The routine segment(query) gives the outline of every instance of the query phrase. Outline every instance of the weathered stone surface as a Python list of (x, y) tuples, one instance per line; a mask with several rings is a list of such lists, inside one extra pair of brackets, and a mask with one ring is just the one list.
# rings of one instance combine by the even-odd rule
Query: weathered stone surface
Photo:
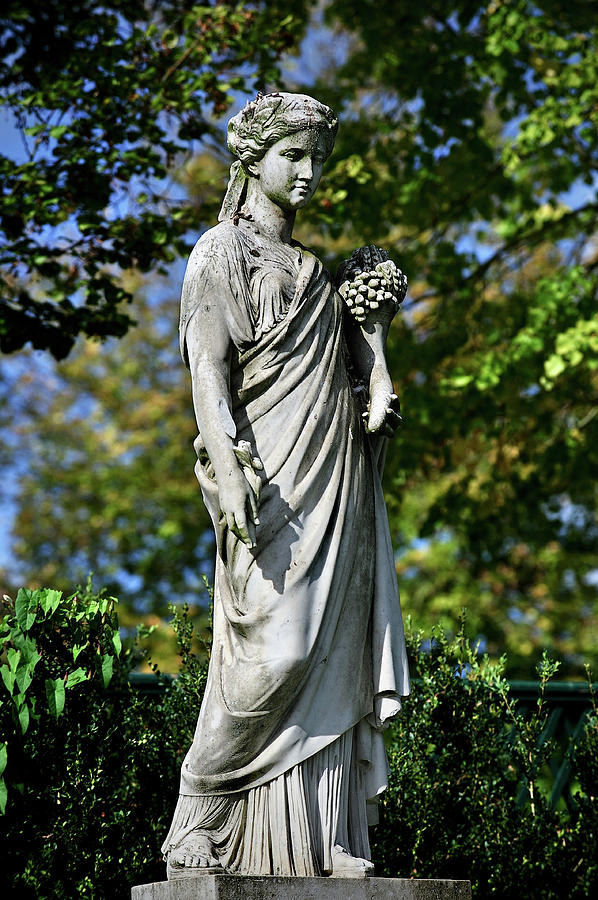
[(471, 889), (469, 881), (418, 879), (367, 878), (361, 879), (259, 876), (205, 875), (194, 878), (188, 877), (183, 879), (137, 886), (132, 889), (132, 900), (471, 900)]
[(322, 262), (292, 237), (296, 213), (309, 203), (334, 142), (337, 122), (332, 110), (304, 94), (275, 93), (257, 98), (229, 122), (228, 145), (236, 157), (218, 225), (203, 234), (191, 254), (183, 284), (180, 329), (182, 353), (191, 373), (194, 408), (198, 426), (196, 475), (216, 534), (213, 646), (208, 679), (193, 742), (182, 765), (179, 800), (163, 848), (169, 880), (199, 868), (238, 875), (363, 876), (372, 870), (367, 826), (376, 820), (376, 802), (388, 783), (383, 729), (395, 718), (410, 688), (393, 553), (380, 478), (387, 438), (401, 419), (384, 353), (387, 329), (406, 291), (406, 280), (385, 252), (373, 246), (356, 250), (339, 277), (340, 294)]

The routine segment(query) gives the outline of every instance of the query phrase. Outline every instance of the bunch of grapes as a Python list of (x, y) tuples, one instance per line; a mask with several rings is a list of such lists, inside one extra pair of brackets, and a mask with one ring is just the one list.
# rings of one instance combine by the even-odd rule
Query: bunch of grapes
[(371, 244), (355, 250), (349, 259), (344, 261), (339, 267), (336, 278), (336, 283), (349, 311), (358, 323), (363, 323), (367, 317), (373, 318), (370, 313), (380, 309), (392, 318), (398, 309), (404, 298), (407, 290), (407, 279), (390, 258), (386, 251)]

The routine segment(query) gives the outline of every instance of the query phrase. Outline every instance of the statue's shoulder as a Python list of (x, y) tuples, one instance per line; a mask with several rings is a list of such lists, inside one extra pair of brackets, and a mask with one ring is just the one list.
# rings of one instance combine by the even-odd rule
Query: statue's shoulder
[(182, 286), (182, 316), (189, 315), (206, 292), (216, 292), (223, 298), (227, 295), (236, 295), (246, 281), (245, 260), (248, 249), (245, 236), (241, 234), (241, 229), (231, 222), (223, 222), (204, 232), (196, 243), (189, 257)]
[(244, 238), (240, 229), (231, 222), (222, 222), (206, 231), (197, 241), (190, 256), (190, 261), (205, 258), (218, 258), (234, 256), (242, 253)]
[(243, 264), (243, 251), (242, 240), (238, 235), (239, 230), (232, 223), (223, 222), (205, 232), (197, 241), (188, 259), (183, 286), (183, 299), (189, 292), (194, 295), (201, 284), (211, 284), (215, 281), (225, 284), (235, 279), (232, 273), (239, 271)]

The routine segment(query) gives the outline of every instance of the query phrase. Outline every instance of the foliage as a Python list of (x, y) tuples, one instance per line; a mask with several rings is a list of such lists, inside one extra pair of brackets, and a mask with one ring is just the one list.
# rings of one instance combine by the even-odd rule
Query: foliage
[(495, 655), (508, 647), (510, 671), (528, 677), (545, 646), (563, 660), (567, 674), (582, 675), (583, 660), (598, 661), (598, 600), (594, 573), (598, 544), (595, 514), (598, 478), (598, 376), (596, 200), (596, 68), (598, 32), (594, 12), (583, 2), (515, 0), (406, 3), (334, 0), (327, 5), (328, 23), (348, 49), (344, 60), (323, 71), (313, 90), (344, 113), (335, 155), (309, 219), (320, 252), (327, 252), (332, 266), (355, 244), (372, 242), (389, 248), (408, 275), (411, 287), (404, 316), (390, 331), (390, 366), (404, 411), (405, 428), (391, 446), (387, 462), (386, 490), (405, 606), (428, 631), (439, 620), (455, 628), (459, 607), (468, 605), (477, 629)]
[(509, 685), (504, 679), (504, 660), (493, 662), (478, 653), (465, 636), (463, 621), (458, 634), (452, 640), (438, 627), (431, 642), (423, 642), (421, 633), (407, 631), (415, 680), (413, 696), (406, 701), (399, 722), (393, 727), (389, 741), (390, 785), (383, 799), (383, 818), (375, 837), (374, 856), (385, 874), (421, 877), (471, 878), (474, 898), (496, 897), (553, 900), (590, 897), (598, 884), (598, 721), (594, 715), (588, 719), (583, 736), (572, 752), (574, 775), (580, 782), (572, 811), (552, 809), (545, 787), (545, 776), (552, 746), (544, 737), (547, 720), (545, 693), (547, 680), (555, 674), (559, 665), (545, 657), (539, 668), (540, 681), (537, 707), (528, 718), (518, 714), (509, 695)]
[[(8, 597), (4, 598), (3, 618), (0, 627), (0, 654), (5, 660), (0, 669), (3, 683), (11, 702), (3, 695), (3, 712), (2, 733), (6, 733), (8, 713), (12, 715), (17, 737), (16, 751), (21, 751), (32, 721), (37, 723), (48, 717), (58, 719), (64, 710), (67, 693), (86, 681), (99, 681), (105, 689), (111, 682), (115, 661), (119, 658), (122, 648), (114, 606), (114, 598), (92, 596), (89, 584), (87, 590), (63, 600), (61, 592), (54, 590), (32, 590), (20, 588), (14, 603)], [(5, 811), (7, 793), (5, 781), (0, 772), (0, 813)], [(8, 745), (3, 744), (3, 769), (8, 759)]]
[[(55, 591), (20, 592), (14, 605), (8, 600), (2, 631), (5, 648), (1, 670), (5, 688), (9, 685), (17, 653), (16, 686), (0, 693), (0, 762), (8, 789), (2, 821), (4, 881), (19, 898), (126, 898), (130, 892), (127, 877), (133, 882), (163, 881), (164, 871), (159, 849), (169, 825), (176, 796), (182, 754), (191, 740), (205, 678), (205, 663), (200, 663), (191, 651), (196, 639), (186, 609), (175, 620), (183, 663), (183, 675), (175, 682), (168, 680), (159, 698), (141, 697), (126, 679), (137, 658), (130, 647), (121, 651), (113, 599), (87, 589), (65, 600)], [(63, 707), (46, 702), (46, 683), (50, 677), (53, 693), (59, 682), (67, 689)], [(33, 712), (28, 726), (23, 732), (17, 716), (15, 697), (23, 697)], [(98, 670), (99, 658), (113, 660), (113, 677), (108, 688)], [(80, 669), (85, 673), (75, 686), (72, 675)], [(32, 648), (29, 657), (22, 648)]]
[[(562, 661), (565, 676), (581, 677), (585, 660), (598, 665), (598, 594), (597, 590), (598, 378), (596, 196), (596, 22), (589, 4), (576, 0), (426, 0), (418, 4), (385, 0), (332, 0), (324, 5), (328, 31), (319, 32), (329, 49), (316, 73), (302, 61), (295, 79), (287, 66), (286, 87), (308, 90), (340, 111), (338, 144), (314, 203), (300, 216), (298, 234), (334, 267), (354, 246), (372, 242), (389, 248), (407, 274), (411, 285), (403, 316), (392, 325), (389, 343), (390, 364), (406, 425), (388, 449), (385, 487), (404, 606), (428, 632), (436, 622), (455, 630), (460, 607), (469, 607), (471, 625), (495, 657), (508, 650), (509, 675), (529, 678), (545, 647)], [(16, 485), (16, 548), (22, 575), (39, 584), (63, 572), (95, 570), (110, 589), (162, 613), (165, 598), (188, 597), (206, 549), (200, 534), (208, 524), (189, 473), (192, 455), (165, 474), (160, 455), (140, 453), (137, 468), (120, 411), (85, 371), (99, 364), (128, 385), (131, 362), (111, 344), (83, 349), (62, 371), (53, 396), (36, 379), (5, 400), (5, 419), (14, 420), (19, 398), (35, 409), (41, 398), (40, 442), (32, 459), (30, 417), (14, 452), (33, 473)], [(203, 151), (176, 174), (181, 233), (213, 223), (226, 172), (221, 158)], [(79, 379), (105, 411), (104, 428), (126, 435), (119, 461), (98, 459), (98, 447), (77, 397)], [(182, 389), (161, 417), (161, 447), (181, 447)], [(257, 17), (249, 46), (270, 45), (277, 5), (249, 7)], [(192, 52), (175, 71), (185, 74), (173, 115), (188, 119), (185, 88), (194, 57)], [(139, 342), (129, 347), (138, 354), (149, 324), (140, 304), (158, 303), (149, 288), (138, 300)], [(82, 447), (103, 475), (87, 493), (91, 476), (81, 470)], [(161, 48), (161, 66), (183, 59), (185, 36), (173, 50)], [(138, 257), (117, 260), (119, 284), (133, 294), (135, 280), (121, 269)], [(162, 265), (168, 257), (154, 251), (138, 268)], [(77, 430), (53, 427), (52, 416), (76, 422)], [(295, 19), (284, 44), (289, 47), (302, 33)], [(141, 104), (150, 82), (143, 63), (140, 70)], [(150, 200), (134, 213), (155, 215)], [(134, 176), (126, 185), (134, 194), (139, 185)], [(156, 390), (165, 391), (164, 382), (155, 375)], [(314, 40), (315, 18), (305, 46)], [(198, 517), (193, 525), (193, 490)], [(299, 20), (310, 4), (299, 6)]]
[(14, 551), (22, 562), (18, 576), (31, 587), (50, 582), (66, 592), (69, 588), (66, 572), (74, 579), (84, 579), (91, 570), (108, 590), (121, 598), (121, 623), (130, 628), (143, 617), (147, 625), (159, 625), (150, 640), (153, 656), (159, 663), (176, 662), (176, 652), (164, 624), (169, 601), (197, 603), (205, 589), (199, 573), (212, 567), (212, 545), (208, 516), (192, 471), (195, 457), (192, 444), (197, 432), (191, 404), (189, 378), (182, 363), (172, 326), (178, 311), (168, 288), (163, 297), (149, 305), (136, 298), (138, 327), (108, 349), (87, 341), (58, 367), (50, 380), (47, 369), (30, 357), (10, 385), (10, 392), (22, 401), (17, 411), (13, 403), (13, 444), (15, 459), (26, 453), (29, 459), (18, 483)]
[(234, 92), (277, 77), (276, 62), (283, 51), (293, 45), (303, 30), (306, 4), (281, 0), (249, 3), (226, 0), (196, 4), (187, 0), (116, 0), (112, 2), (51, 0), (45, 2), (13, 0), (4, 4), (0, 20), (0, 103), (14, 115), (24, 140), (25, 158), (21, 163), (0, 155), (0, 182), (4, 201), (0, 222), (2, 297), (0, 309), (0, 348), (8, 353), (29, 342), (62, 358), (69, 352), (77, 335), (123, 336), (132, 321), (121, 305), (131, 298), (119, 274), (134, 265), (139, 271), (160, 270), (186, 249), (185, 232), (198, 225), (196, 214), (166, 184), (173, 164), (214, 131), (213, 119), (227, 110)]
[[(127, 679), (137, 659), (135, 645), (119, 647), (115, 601), (88, 588), (68, 598), (49, 590), (21, 591), (14, 604), (7, 598), (2, 627), (3, 653), (0, 659), (0, 763), (8, 790), (2, 816), (4, 880), (19, 898), (126, 898), (132, 884), (164, 879), (160, 850), (176, 800), (180, 763), (192, 737), (206, 676), (206, 664), (196, 656), (199, 643), (186, 607), (173, 621), (182, 665), (177, 680), (159, 675), (162, 688), (152, 695), (140, 695)], [(514, 709), (500, 665), (480, 656), (465, 637), (463, 624), (458, 637), (450, 639), (438, 628), (431, 642), (407, 628), (415, 679), (413, 694), (389, 734), (390, 786), (383, 799), (383, 820), (375, 831), (374, 852), (380, 875), (472, 878), (475, 898), (580, 898), (592, 895), (598, 880), (598, 709), (589, 717), (583, 736), (572, 746), (573, 777), (579, 784), (571, 812), (551, 810), (544, 789), (544, 767), (551, 747), (541, 739), (546, 722), (544, 691), (557, 666), (546, 659), (541, 670), (537, 710), (525, 720)], [(59, 680), (66, 686), (64, 706), (48, 704)], [(106, 656), (113, 661), (113, 675), (108, 687), (101, 673)], [(24, 732), (18, 715), (25, 702), (33, 712)], [(79, 667), (86, 673), (76, 685), (69, 677)]]

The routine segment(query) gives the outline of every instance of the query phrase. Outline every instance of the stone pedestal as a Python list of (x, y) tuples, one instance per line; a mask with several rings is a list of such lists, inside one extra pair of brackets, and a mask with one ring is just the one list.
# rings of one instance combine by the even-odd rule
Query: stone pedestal
[(471, 887), (468, 881), (421, 879), (365, 878), (354, 879), (264, 876), (260, 877), (225, 875), (205, 875), (132, 887), (131, 900), (471, 900)]

